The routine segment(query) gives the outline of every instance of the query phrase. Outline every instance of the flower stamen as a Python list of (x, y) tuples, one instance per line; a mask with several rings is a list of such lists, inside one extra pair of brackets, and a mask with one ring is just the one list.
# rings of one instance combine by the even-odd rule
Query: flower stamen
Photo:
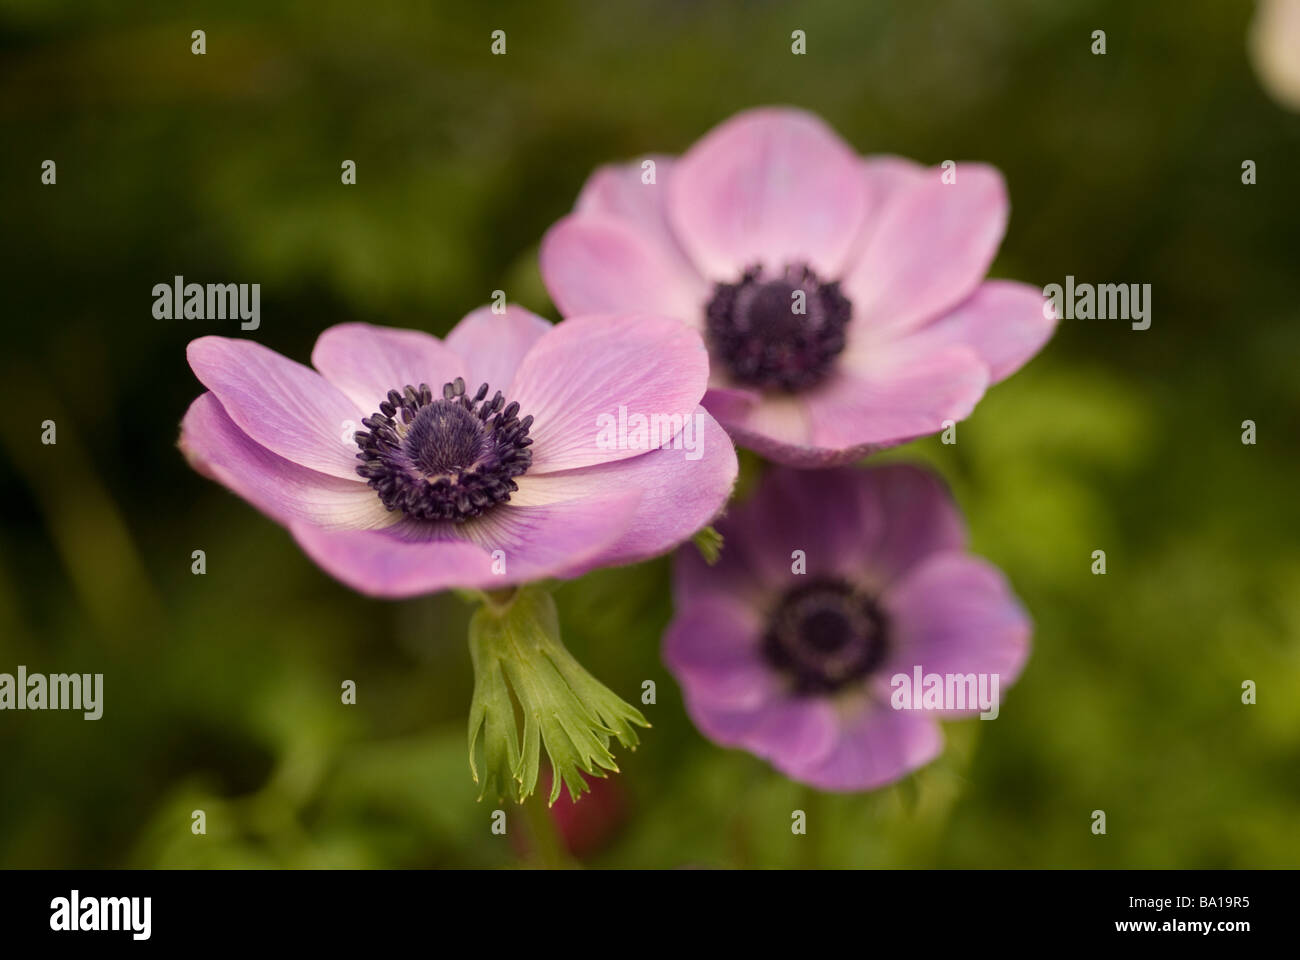
[(756, 264), (745, 271), (738, 283), (717, 283), (706, 311), (706, 331), (711, 354), (739, 384), (796, 393), (823, 381), (845, 344), (845, 329), (852, 314), (851, 302), (842, 294), (838, 281), (824, 283), (807, 265), (792, 264), (773, 277)]
[(518, 418), (519, 403), (507, 403), (500, 390), (488, 401), (489, 386), (484, 382), (472, 398), (467, 394), (463, 378), (444, 384), (441, 398), (435, 399), (427, 383), (390, 390), (376, 413), (361, 420), (367, 430), (355, 433), (361, 464), (356, 471), (378, 495), (386, 507), (418, 520), (462, 522), (481, 515), (509, 498), (518, 488), (513, 478), (525, 473), (532, 461), (530, 430), (534, 417)]
[(875, 601), (842, 581), (828, 579), (815, 581), (787, 592), (776, 607), (763, 640), (763, 654), (772, 665), (789, 677), (795, 694), (808, 695), (832, 693), (867, 675), (881, 665), (888, 650), (888, 620)]

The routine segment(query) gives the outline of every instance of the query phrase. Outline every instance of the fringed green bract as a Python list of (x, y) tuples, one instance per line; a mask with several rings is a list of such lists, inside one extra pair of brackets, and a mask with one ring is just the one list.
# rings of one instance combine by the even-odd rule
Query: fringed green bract
[[(649, 727), (643, 715), (598, 681), (576, 661), (562, 644), (554, 599), (544, 587), (525, 586), (497, 603), (489, 598), (474, 615), (469, 626), (469, 643), (476, 676), (468, 727), (469, 757), (472, 776), (482, 785), (480, 795), (510, 796), (521, 803), (537, 789), (541, 747), (545, 747), (553, 772), (549, 803), (555, 803), (563, 781), (574, 800), (589, 787), (581, 774), (603, 777), (619, 770), (609, 749), (612, 737), (631, 750), (640, 742), (633, 725)], [(481, 782), (475, 756), (480, 732), (483, 736), (484, 770)]]
[(698, 531), (692, 538), (694, 544), (707, 564), (711, 566), (716, 564), (720, 556), (724, 540), (723, 535), (712, 526), (707, 526)]

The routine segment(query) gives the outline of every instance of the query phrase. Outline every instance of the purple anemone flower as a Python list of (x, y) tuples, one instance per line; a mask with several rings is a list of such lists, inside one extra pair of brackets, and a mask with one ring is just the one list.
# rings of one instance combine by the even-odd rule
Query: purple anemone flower
[[(1027, 658), (1031, 624), (998, 569), (966, 552), (964, 525), (940, 481), (931, 473), (903, 464), (867, 470), (840, 468), (809, 472), (780, 467), (769, 472), (752, 498), (733, 509), (717, 526), (726, 539), (719, 563), (709, 568), (690, 546), (677, 553), (675, 569), (675, 617), (665, 636), (663, 658), (682, 686), (687, 710), (698, 728), (714, 742), (752, 751), (791, 778), (824, 790), (851, 791), (879, 788), (930, 762), (941, 750), (943, 737), (935, 717), (995, 712), (997, 691), (1014, 681)], [(934, 701), (923, 700), (916, 679), (930, 692), (934, 676), (940, 686)], [(989, 689), (995, 702), (976, 702)]]
[[(730, 439), (699, 404), (706, 387), (707, 357), (699, 336), (675, 319), (639, 314), (576, 318), (554, 325), (515, 305), (500, 315), (485, 307), (466, 316), (443, 341), (421, 332), (348, 323), (323, 331), (312, 352), (313, 371), (253, 341), (207, 336), (190, 343), (189, 364), (208, 391), (196, 399), (183, 419), (180, 446), (196, 469), (226, 486), (286, 528), (325, 571), (364, 594), (399, 597), (451, 588), (497, 588), (551, 577), (572, 578), (596, 567), (631, 563), (665, 552), (709, 522), (729, 497), (738, 466)], [(622, 411), (658, 420), (654, 446), (642, 432), (606, 429)]]
[(798, 466), (829, 466), (942, 429), (968, 415), (988, 386), (1015, 372), (1048, 341), (1056, 322), (1045, 315), (1043, 294), (1032, 285), (984, 278), (1005, 232), (1009, 204), (1001, 174), (976, 162), (929, 169), (895, 156), (860, 157), (817, 117), (793, 108), (765, 108), (738, 114), (709, 133), (679, 158), (655, 156), (631, 165), (602, 167), (584, 185), (573, 213), (555, 224), (542, 241), (541, 274), (560, 311), (567, 315), (636, 309), (677, 316), (704, 333), (713, 364), (704, 404), (740, 443), (774, 460)]

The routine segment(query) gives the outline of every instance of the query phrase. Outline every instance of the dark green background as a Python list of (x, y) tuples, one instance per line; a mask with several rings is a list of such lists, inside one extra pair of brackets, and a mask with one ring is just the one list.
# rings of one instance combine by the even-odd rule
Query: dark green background
[[(971, 521), (976, 549), (1005, 569), (1037, 623), (1032, 658), (996, 723), (949, 724), (950, 752), (922, 774), (870, 796), (819, 796), (696, 734), (658, 657), (659, 637), (670, 616), (667, 561), (593, 575), (558, 592), (568, 645), (594, 673), (634, 702), (645, 678), (659, 685), (642, 749), (619, 752), (618, 821), (588, 862), (618, 866), (746, 865), (1295, 867), (1300, 861), (1300, 558), (1297, 554), (1297, 169), (1300, 123), (1261, 92), (1245, 51), (1252, 3), (1203, 0), (1156, 2), (622, 3), (68, 2), (0, 2), (0, 200), (3, 211), (3, 363), (0, 367), (0, 670), (104, 672), (105, 716), (93, 724), (68, 713), (0, 713), (0, 866), (405, 866), (526, 864), (523, 818), (495, 838), (467, 773), (464, 739), (472, 676), (464, 639), (468, 609), (450, 595), (389, 604), (359, 597), (321, 573), (274, 523), (188, 468), (174, 446), (180, 414), (200, 389), (183, 360), (186, 341), (237, 323), (152, 319), (152, 285), (173, 278), (262, 284), (261, 342), (301, 361), (326, 325), (353, 319), (443, 332), (494, 291), (554, 317), (535, 269), (536, 243), (598, 163), (681, 150), (736, 110), (786, 102), (819, 112), (860, 152), (991, 162), (1005, 171), (1014, 208), (994, 274), (1041, 284), (1065, 280), (1153, 284), (1152, 329), (1137, 334), (1121, 321), (1067, 321), (1040, 357), (983, 401), (950, 448), (929, 439), (894, 454), (938, 463)], [(793, 808), (810, 812), (809, 836), (790, 835)], [(489, 56), (490, 31), (507, 30), (508, 55)], [(208, 836), (189, 833), (192, 809), (207, 810)], [(58, 186), (40, 185), (42, 160), (58, 161)], [(41, 420), (57, 420), (57, 446), (39, 444)], [(207, 550), (207, 576), (190, 575), (190, 551)], [(358, 682), (357, 706), (339, 704), (341, 680)], [(807, 56), (790, 55), (792, 29), (808, 32)], [(357, 161), (357, 186), (339, 184), (342, 160)], [(1092, 30), (1107, 30), (1108, 55), (1090, 54)], [(1107, 550), (1108, 575), (1090, 574), (1092, 550)], [(189, 53), (194, 28), (207, 30), (207, 56)], [(1258, 422), (1258, 445), (1240, 443), (1242, 420)], [(1092, 810), (1107, 811), (1108, 835), (1090, 833)], [(1241, 184), (1242, 160), (1257, 161), (1258, 185)], [(1258, 705), (1240, 703), (1245, 679), (1259, 684)]]

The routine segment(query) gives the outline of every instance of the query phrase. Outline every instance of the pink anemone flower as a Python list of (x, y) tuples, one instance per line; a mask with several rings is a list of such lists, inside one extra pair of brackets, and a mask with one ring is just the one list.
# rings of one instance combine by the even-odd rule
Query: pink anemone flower
[(686, 707), (699, 731), (718, 744), (750, 750), (793, 779), (827, 791), (861, 791), (883, 786), (930, 762), (943, 748), (938, 716), (996, 715), (999, 693), (1017, 678), (1027, 657), (1032, 626), (999, 570), (966, 552), (964, 524), (938, 478), (910, 465), (892, 465), (868, 470), (846, 467), (809, 472), (779, 466), (766, 475), (755, 495), (717, 524), (726, 541), (719, 563), (709, 568), (689, 545), (678, 552), (675, 565), (675, 617), (665, 634), (663, 658), (682, 686)]
[[(400, 597), (452, 588), (495, 588), (553, 577), (571, 578), (597, 567), (633, 563), (667, 551), (714, 518), (730, 494), (738, 465), (726, 432), (698, 405), (706, 388), (707, 356), (698, 334), (673, 319), (642, 314), (576, 318), (554, 325), (515, 305), (499, 315), (486, 307), (467, 315), (443, 341), (421, 332), (350, 323), (328, 328), (315, 342), (311, 370), (253, 341), (206, 336), (188, 345), (189, 364), (208, 391), (194, 400), (182, 423), (180, 446), (192, 465), (288, 528), (303, 550), (333, 577), (370, 596)], [(621, 408), (661, 420), (658, 446), (602, 428)]]
[(1044, 345), (1055, 327), (1039, 288), (985, 277), (1008, 224), (1008, 200), (1002, 176), (991, 166), (968, 162), (930, 169), (893, 156), (860, 157), (814, 115), (790, 108), (763, 108), (739, 114), (710, 132), (678, 159), (663, 156), (597, 170), (583, 187), (574, 211), (551, 228), (541, 244), (540, 272), (563, 315), (642, 309), (678, 317), (704, 333), (712, 363), (705, 403), (738, 443), (784, 464), (819, 467), (849, 462), (875, 450), (934, 433), (968, 416), (988, 386), (1012, 374)]

